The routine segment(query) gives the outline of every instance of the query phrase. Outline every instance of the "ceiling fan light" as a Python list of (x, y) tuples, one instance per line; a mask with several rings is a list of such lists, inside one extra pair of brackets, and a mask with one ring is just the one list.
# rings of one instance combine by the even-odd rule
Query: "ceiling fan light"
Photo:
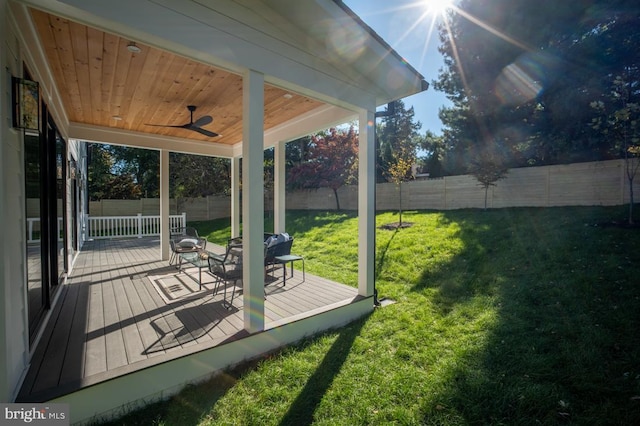
[(141, 51), (141, 49), (134, 43), (136, 42), (130, 42), (127, 47), (127, 50), (132, 53), (140, 53)]

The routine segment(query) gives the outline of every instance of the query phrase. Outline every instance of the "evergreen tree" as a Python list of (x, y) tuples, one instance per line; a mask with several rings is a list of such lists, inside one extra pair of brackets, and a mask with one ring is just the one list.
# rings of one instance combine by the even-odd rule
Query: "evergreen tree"
[(500, 140), (505, 160), (510, 167), (603, 159), (609, 158), (608, 141), (588, 126), (593, 114), (588, 104), (596, 95), (607, 91), (602, 79), (621, 67), (638, 63), (638, 37), (640, 33), (639, 6), (635, 0), (557, 2), (549, 0), (461, 0), (458, 10), (452, 12), (440, 30), (441, 50), (446, 64), (433, 87), (445, 92), (452, 103), (452, 107), (441, 109), (440, 116), (445, 126), (443, 136), (452, 173), (467, 172), (470, 160), (477, 157), (485, 148)]
[[(395, 106), (390, 112), (387, 106), (386, 115), (377, 125), (376, 132), (378, 148), (378, 181), (391, 181), (389, 171), (393, 168), (397, 168), (397, 162), (406, 157), (406, 155), (399, 155), (403, 152), (412, 152), (415, 157), (415, 154), (418, 132), (421, 127), (421, 122), (414, 122), (414, 111), (413, 107), (406, 109), (403, 102), (399, 100), (394, 102)], [(401, 179), (405, 180), (410, 178), (410, 168)]]
[(417, 138), (417, 142), (416, 144), (426, 155), (419, 159), (423, 173), (428, 173), (430, 178), (442, 177), (444, 174), (444, 168), (443, 163), (446, 152), (446, 148), (444, 144), (444, 138), (441, 136), (436, 136), (432, 131), (426, 131), (424, 135)]

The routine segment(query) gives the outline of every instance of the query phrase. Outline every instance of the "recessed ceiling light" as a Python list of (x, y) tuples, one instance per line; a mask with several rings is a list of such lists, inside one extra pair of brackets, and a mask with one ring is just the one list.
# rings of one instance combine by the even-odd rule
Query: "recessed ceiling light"
[(116, 121), (121, 121), (122, 119), (122, 117), (117, 115), (115, 115), (111, 117)]
[(282, 96), (286, 99), (290, 99), (293, 98), (293, 95), (289, 93), (287, 93)]
[(132, 53), (140, 53), (141, 51), (141, 49), (134, 43), (136, 42), (130, 42), (127, 47), (128, 51)]

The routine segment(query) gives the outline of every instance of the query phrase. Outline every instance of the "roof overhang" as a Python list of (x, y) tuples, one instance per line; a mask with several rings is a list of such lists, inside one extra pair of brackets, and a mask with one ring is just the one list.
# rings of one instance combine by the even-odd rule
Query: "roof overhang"
[[(288, 140), (354, 119), (360, 109), (371, 110), (386, 103), (426, 90), (425, 79), (340, 1), (254, 0), (137, 0), (19, 0), (24, 7), (14, 8), (33, 33), (31, 42), (39, 42), (41, 53), (49, 67), (49, 76), (40, 79), (52, 82), (49, 98), (75, 91), (65, 86), (49, 59), (61, 41), (43, 38), (43, 24), (33, 20), (31, 8), (84, 26), (93, 34), (114, 35), (120, 43), (131, 41), (164, 55), (209, 68), (205, 73), (241, 78), (249, 69), (264, 74), (265, 83), (272, 92), (272, 105), (265, 105), (265, 146), (271, 146), (279, 140)], [(113, 114), (114, 105), (101, 104), (92, 106), (81, 98), (90, 99), (92, 93), (78, 93), (78, 101), (67, 100), (62, 109), (60, 121), (67, 124), (69, 138), (95, 140), (109, 136), (108, 142), (129, 138), (144, 146), (148, 144), (145, 134), (157, 139), (158, 145), (200, 151), (198, 142), (212, 146), (204, 151), (236, 155), (241, 149), (241, 102), (227, 97), (223, 105), (207, 104), (214, 97), (185, 91), (182, 98), (157, 100), (155, 93), (140, 90), (139, 100), (132, 93), (131, 106), (126, 110), (136, 112), (140, 118), (131, 117), (129, 123), (111, 123), (106, 119), (91, 121), (89, 110)], [(142, 119), (181, 124), (185, 121), (184, 108), (186, 104), (198, 104), (200, 114), (209, 114), (225, 123), (228, 137), (211, 140), (182, 130), (166, 130), (139, 126)], [(66, 73), (74, 72), (77, 79), (86, 83), (91, 91), (92, 55), (81, 51), (81, 43), (71, 39), (69, 48), (78, 56), (68, 58)], [(151, 78), (158, 80), (174, 78), (168, 68)], [(280, 96), (293, 93), (296, 97), (289, 102), (281, 101)], [(86, 76), (81, 75), (83, 59), (86, 63)], [(102, 87), (103, 92), (113, 93), (114, 89)], [(80, 107), (85, 110), (81, 115), (76, 112)], [(75, 37), (73, 28), (68, 38)]]

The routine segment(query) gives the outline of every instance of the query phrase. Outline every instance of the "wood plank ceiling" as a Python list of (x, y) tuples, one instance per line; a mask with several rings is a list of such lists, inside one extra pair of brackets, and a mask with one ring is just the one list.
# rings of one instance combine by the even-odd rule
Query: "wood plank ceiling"
[[(131, 41), (36, 9), (30, 9), (32, 16), (70, 122), (226, 144), (235, 144), (242, 141), (242, 76), (139, 43), (140, 53), (132, 53), (127, 48)], [(321, 102), (265, 84), (265, 131), (320, 106)], [(187, 105), (195, 105), (194, 121), (205, 115), (213, 116), (213, 122), (202, 127), (221, 135), (213, 138), (188, 129), (149, 126), (148, 124), (182, 125), (191, 121)]]

